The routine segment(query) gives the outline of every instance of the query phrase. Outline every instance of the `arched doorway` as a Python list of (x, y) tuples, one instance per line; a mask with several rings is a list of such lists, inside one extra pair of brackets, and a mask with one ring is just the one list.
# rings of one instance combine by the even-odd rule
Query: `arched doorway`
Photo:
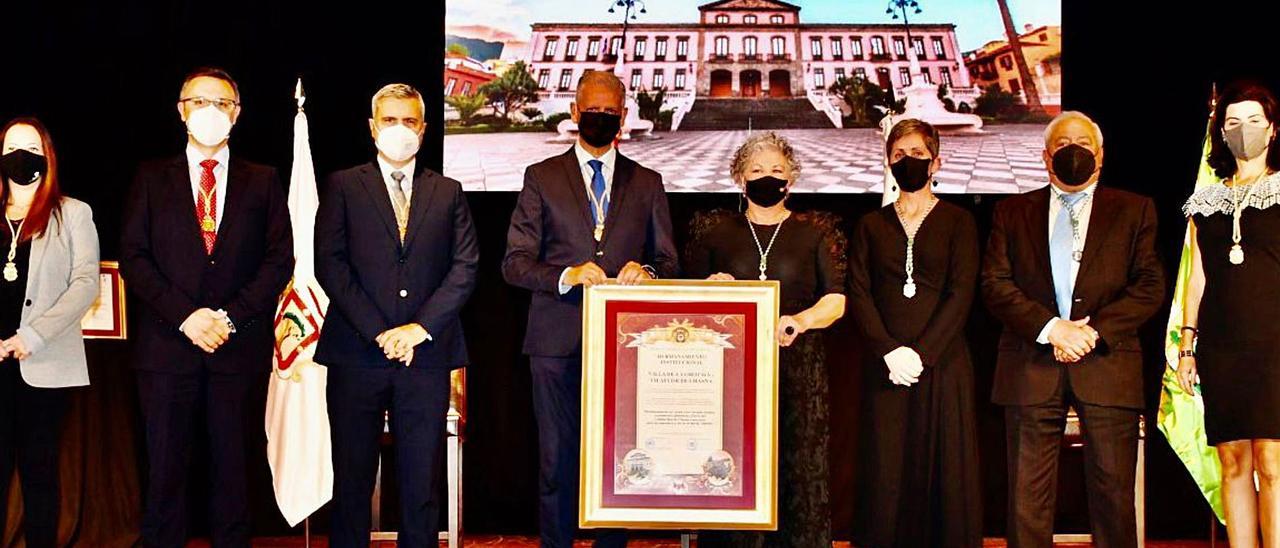
[(761, 92), (761, 84), (762, 74), (757, 70), (745, 70), (739, 74), (741, 91), (741, 97), (758, 97)]
[(770, 71), (769, 76), (769, 97), (791, 97), (791, 83), (790, 72), (786, 70), (779, 69)]
[(728, 97), (732, 96), (732, 74), (730, 71), (721, 69), (712, 71), (710, 77), (711, 86), (710, 87), (710, 97)]

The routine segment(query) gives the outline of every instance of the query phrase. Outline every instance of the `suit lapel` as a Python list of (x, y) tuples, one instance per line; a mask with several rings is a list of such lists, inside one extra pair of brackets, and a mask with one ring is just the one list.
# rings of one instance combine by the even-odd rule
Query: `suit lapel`
[(399, 232), (387, 187), (383, 181), (381, 173), (376, 163), (369, 163), (361, 168), (359, 178), (373, 205), (393, 241), (400, 244)]
[(624, 157), (620, 153), (617, 155), (610, 195), (608, 213), (606, 217), (606, 226), (604, 234), (606, 239), (612, 231), (627, 196), (631, 180), (634, 174), (636, 164), (629, 159)]
[(164, 203), (175, 204), (170, 210), (175, 217), (174, 221), (181, 238), (187, 240), (184, 249), (198, 250), (202, 256), (204, 252), (204, 245), (196, 212), (196, 202), (193, 194), (191, 177), (185, 154), (175, 159), (167, 172), (169, 199)]
[(231, 159), (229, 163), (222, 217), (222, 221), (218, 224), (217, 233), (212, 254), (216, 254), (223, 246), (223, 242), (229, 232), (236, 223), (237, 215), (243, 206), (247, 189), (246, 171), (243, 163), (235, 159)]
[(591, 211), (591, 205), (587, 195), (582, 170), (577, 161), (577, 157), (574, 149), (570, 148), (561, 158), (561, 164), (564, 171), (566, 184), (570, 187), (570, 191), (576, 199), (578, 214), (589, 236), (594, 230)]
[(1052, 190), (1047, 187), (1033, 192), (1029, 197), (1030, 204), (1028, 228), (1035, 258), (1038, 263), (1035, 270), (1042, 273), (1050, 289), (1054, 288), (1049, 246), (1049, 202)]
[(1077, 277), (1076, 287), (1079, 288), (1083, 285), (1079, 281), (1085, 279), (1084, 275), (1098, 258), (1101, 251), (1103, 241), (1113, 225), (1116, 216), (1114, 200), (1110, 199), (1109, 190), (1104, 187), (1099, 186), (1094, 192), (1092, 208), (1081, 262)]
[(436, 186), (433, 174), (426, 170), (421, 170), (414, 180), (409, 213), (410, 217), (408, 221), (404, 243), (404, 248), (408, 249), (424, 219), (431, 200), (432, 194)]

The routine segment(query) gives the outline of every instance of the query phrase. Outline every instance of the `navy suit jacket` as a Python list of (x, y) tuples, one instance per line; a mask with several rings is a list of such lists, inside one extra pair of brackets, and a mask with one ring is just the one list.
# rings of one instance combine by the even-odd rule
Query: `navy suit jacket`
[(665, 188), (660, 174), (618, 153), (602, 242), (596, 242), (588, 195), (574, 149), (528, 167), (509, 229), (507, 251), (502, 264), (504, 277), (509, 283), (533, 291), (523, 351), (529, 356), (568, 357), (581, 351), (581, 286), (562, 295), (558, 291), (559, 279), (565, 268), (593, 260), (612, 278), (630, 261), (653, 267), (660, 278), (677, 277), (679, 270)]
[(414, 176), (408, 225), (403, 245), (399, 238), (390, 196), (376, 161), (331, 174), (322, 195), (315, 226), (316, 276), (331, 302), (315, 357), (317, 362), (332, 367), (388, 367), (396, 364), (386, 358), (374, 339), (388, 329), (415, 322), (424, 327), (432, 338), (416, 347), (410, 366), (445, 370), (463, 367), (468, 359), (459, 313), (475, 287), (479, 250), (470, 211), (459, 182), (423, 168)]
[[(285, 191), (275, 169), (230, 157), (223, 214), (212, 254), (206, 254), (199, 228), (186, 155), (140, 166), (126, 202), (121, 239), (121, 272), (128, 288), (141, 302), (136, 318), (134, 366), (141, 370), (194, 374), (203, 366), (220, 373), (266, 372), (271, 369), (275, 340), (273, 322), (279, 296), (292, 276), (294, 261), (292, 233)], [(205, 354), (177, 328), (195, 309), (225, 309), (238, 331), (212, 354)]]

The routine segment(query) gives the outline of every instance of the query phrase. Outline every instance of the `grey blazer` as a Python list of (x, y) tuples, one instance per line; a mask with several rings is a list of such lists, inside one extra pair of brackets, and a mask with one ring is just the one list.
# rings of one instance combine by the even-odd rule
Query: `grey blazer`
[(99, 241), (91, 210), (87, 203), (64, 197), (61, 206), (61, 222), (56, 215), (51, 217), (44, 234), (32, 241), (24, 305), (17, 333), (30, 352), (30, 356), (20, 362), (21, 376), (28, 385), (39, 388), (59, 388), (89, 385), (89, 378), (80, 320), (100, 294)]

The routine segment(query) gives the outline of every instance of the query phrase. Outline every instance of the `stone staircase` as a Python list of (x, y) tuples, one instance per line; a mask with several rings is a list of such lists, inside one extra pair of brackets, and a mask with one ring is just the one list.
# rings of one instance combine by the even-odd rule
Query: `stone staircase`
[(746, 99), (738, 98), (698, 98), (679, 126), (680, 131), (718, 130), (771, 129), (809, 129), (818, 128), (829, 129), (834, 127), (827, 115), (813, 107), (809, 100), (803, 97), (783, 98)]

